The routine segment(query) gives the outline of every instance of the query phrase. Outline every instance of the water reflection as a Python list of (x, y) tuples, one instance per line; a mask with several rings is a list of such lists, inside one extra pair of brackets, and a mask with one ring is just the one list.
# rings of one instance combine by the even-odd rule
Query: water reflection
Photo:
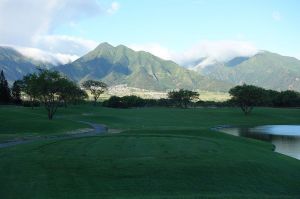
[(233, 127), (229, 128), (229, 127), (218, 129), (221, 131), (232, 135), (239, 136), (261, 140), (269, 142), (276, 146), (275, 151), (295, 158), (300, 160), (300, 125), (267, 125), (265, 126), (260, 126), (252, 128), (245, 128)]

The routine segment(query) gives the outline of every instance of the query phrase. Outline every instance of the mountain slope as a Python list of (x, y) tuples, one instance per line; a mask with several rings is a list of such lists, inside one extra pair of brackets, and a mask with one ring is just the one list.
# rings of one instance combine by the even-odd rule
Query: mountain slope
[(28, 58), (24, 56), (20, 53), (14, 49), (10, 47), (1, 47), (0, 45), (0, 71), (3, 70), (7, 80), (11, 83), (16, 80), (21, 79), (24, 75), (38, 71), (37, 70), (37, 66), (46, 66), (44, 63), (38, 62)]
[(221, 81), (217, 81), (207, 77), (205, 77), (194, 72), (183, 68), (171, 61), (167, 61), (159, 58), (149, 53), (141, 51), (137, 52), (130, 49), (125, 46), (121, 45), (114, 47), (107, 43), (102, 43), (94, 50), (70, 64), (57, 67), (56, 69), (65, 74), (74, 80), (80, 82), (89, 79), (101, 80), (110, 85), (125, 84), (131, 87), (134, 87), (153, 90), (163, 90), (179, 88), (196, 89), (214, 91), (224, 91), (229, 89), (232, 85)]
[(226, 63), (220, 63), (210, 66), (203, 68), (198, 72), (209, 77), (221, 80), (230, 82), (234, 84), (240, 84), (244, 83), (251, 84), (263, 87), (268, 89), (281, 90), (285, 90), (290, 89), (300, 91), (300, 60), (291, 57), (283, 56), (273, 53), (264, 51), (253, 56), (248, 58), (236, 58)]

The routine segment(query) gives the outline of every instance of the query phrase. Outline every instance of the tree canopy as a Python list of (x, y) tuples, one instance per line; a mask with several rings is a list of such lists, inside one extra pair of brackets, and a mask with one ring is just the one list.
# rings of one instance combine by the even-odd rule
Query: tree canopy
[(96, 103), (101, 94), (102, 94), (106, 91), (108, 86), (104, 83), (100, 81), (90, 80), (86, 80), (88, 81), (83, 82), (82, 86), (87, 90), (91, 91), (90, 92), (93, 96), (94, 101), (94, 105), (96, 105)]
[(18, 80), (14, 82), (12, 88), (12, 99), (15, 104), (20, 104), (22, 103), (21, 94), (21, 88), (22, 82), (19, 80)]
[(265, 95), (264, 89), (251, 85), (247, 85), (245, 84), (240, 86), (240, 85), (235, 87), (231, 89), (230, 90), (229, 92), (232, 97), (232, 101), (241, 108), (241, 109), (245, 114), (246, 115), (250, 114), (252, 110), (254, 107), (255, 106), (262, 104), (262, 103), (264, 99), (264, 93)]
[(199, 93), (193, 91), (181, 89), (178, 91), (172, 91), (168, 92), (168, 98), (172, 100), (178, 107), (187, 108), (188, 105), (191, 101), (199, 98)]
[(9, 103), (11, 100), (11, 92), (7, 81), (4, 74), (3, 69), (0, 74), (0, 103)]
[(83, 92), (79, 92), (80, 88), (73, 82), (64, 77), (56, 71), (41, 70), (36, 75), (36, 73), (28, 75), (23, 78), (22, 84), (22, 88), (25, 93), (30, 96), (30, 99), (36, 99), (43, 103), (47, 111), (49, 120), (52, 120), (54, 115), (56, 112), (60, 102), (62, 101), (66, 103), (73, 97), (79, 97), (86, 96)]

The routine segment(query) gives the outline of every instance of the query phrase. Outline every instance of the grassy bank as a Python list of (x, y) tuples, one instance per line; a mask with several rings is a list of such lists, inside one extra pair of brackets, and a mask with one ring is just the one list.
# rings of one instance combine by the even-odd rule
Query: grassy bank
[[(255, 109), (252, 115), (246, 117), (237, 109), (230, 108), (216, 109), (167, 109), (163, 108), (131, 109), (124, 110), (85, 106), (80, 106), (60, 110), (54, 122), (70, 128), (76, 128), (71, 125), (82, 125), (73, 122), (70, 126), (71, 120), (81, 120), (106, 124), (112, 128), (124, 129), (125, 131), (119, 134), (59, 141), (45, 141), (12, 147), (0, 150), (0, 198), (81, 198), (189, 198), (300, 198), (300, 161), (273, 152), (270, 144), (258, 141), (235, 137), (209, 130), (213, 126), (226, 124), (235, 125), (288, 124), (299, 124), (300, 110), (294, 109)], [(39, 123), (38, 117), (27, 117), (28, 129), (33, 128), (30, 123)], [(18, 112), (31, 113), (30, 109), (20, 108)], [(22, 128), (15, 128), (14, 132), (21, 133)], [(46, 120), (44, 124), (48, 129), (51, 124)], [(43, 114), (43, 109), (37, 109), (36, 113)], [(61, 128), (57, 126), (57, 132), (65, 132)], [(9, 112), (15, 109), (5, 110)]]

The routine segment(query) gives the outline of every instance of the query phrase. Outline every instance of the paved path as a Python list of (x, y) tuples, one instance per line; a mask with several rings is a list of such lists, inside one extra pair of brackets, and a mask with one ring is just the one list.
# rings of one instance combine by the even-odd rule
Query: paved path
[(107, 127), (101, 124), (92, 123), (83, 121), (79, 121), (79, 122), (87, 124), (93, 128), (94, 129), (88, 130), (85, 132), (73, 134), (52, 135), (40, 136), (33, 137), (29, 137), (22, 139), (18, 140), (14, 140), (2, 143), (0, 143), (0, 148), (4, 148), (17, 145), (35, 142), (37, 141), (50, 140), (65, 140), (75, 138), (85, 137), (94, 136), (102, 134), (107, 133), (108, 129)]

